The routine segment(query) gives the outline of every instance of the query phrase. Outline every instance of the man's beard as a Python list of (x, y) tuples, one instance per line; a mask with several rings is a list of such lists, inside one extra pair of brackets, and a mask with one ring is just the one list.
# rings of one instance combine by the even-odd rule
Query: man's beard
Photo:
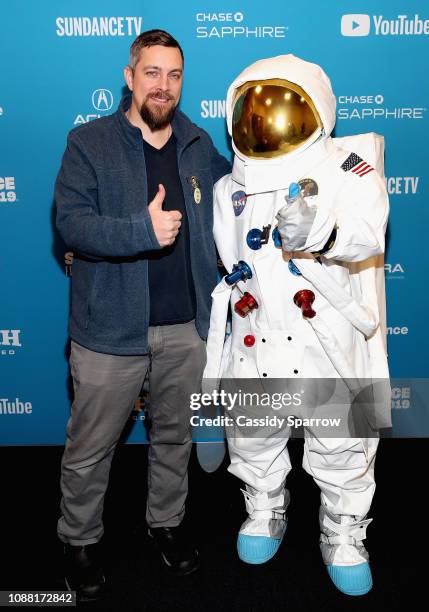
[(151, 94), (148, 94), (140, 109), (140, 116), (152, 132), (166, 128), (170, 124), (175, 112), (175, 104), (164, 107), (155, 102), (149, 107), (148, 101), (152, 98), (162, 98), (168, 100), (175, 100), (169, 93), (158, 91)]

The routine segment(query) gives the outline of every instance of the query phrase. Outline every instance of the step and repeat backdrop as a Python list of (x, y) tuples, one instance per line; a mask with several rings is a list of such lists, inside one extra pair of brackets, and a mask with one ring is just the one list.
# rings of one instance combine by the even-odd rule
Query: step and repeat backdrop
[[(393, 435), (428, 436), (427, 385), (429, 335), (427, 321), (428, 161), (429, 82), (426, 75), (429, 52), (429, 6), (422, 0), (291, 2), (287, 0), (257, 1), (189, 1), (165, 0), (161, 3), (138, 0), (94, 0), (90, 3), (79, 0), (25, 0), (1, 4), (0, 52), (0, 444), (63, 444), (71, 397), (69, 374), (67, 324), (73, 255), (55, 231), (53, 186), (70, 129), (115, 111), (124, 89), (123, 68), (127, 63), (130, 44), (140, 32), (153, 28), (167, 29), (180, 41), (185, 53), (185, 75), (181, 109), (210, 133), (221, 153), (232, 157), (225, 122), (225, 96), (228, 85), (243, 68), (258, 59), (290, 52), (322, 66), (331, 78), (337, 101), (336, 137), (373, 131), (384, 136), (386, 145), (385, 172), (391, 207), (385, 268), (388, 312), (388, 342), (392, 380)], [(130, 416), (128, 442), (145, 442), (144, 415), (144, 393)]]

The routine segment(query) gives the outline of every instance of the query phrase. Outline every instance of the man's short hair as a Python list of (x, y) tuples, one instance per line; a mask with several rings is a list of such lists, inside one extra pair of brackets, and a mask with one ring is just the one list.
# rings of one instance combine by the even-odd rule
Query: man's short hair
[(158, 45), (168, 47), (178, 48), (184, 64), (184, 55), (181, 47), (177, 40), (166, 31), (158, 29), (153, 29), (141, 33), (134, 41), (130, 49), (130, 54), (129, 67), (134, 70), (140, 58), (142, 49), (146, 47), (150, 47)]

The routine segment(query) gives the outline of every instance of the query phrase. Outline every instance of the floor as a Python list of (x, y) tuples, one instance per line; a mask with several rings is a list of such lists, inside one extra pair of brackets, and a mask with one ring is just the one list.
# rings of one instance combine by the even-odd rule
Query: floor
[[(333, 587), (322, 563), (318, 547), (318, 489), (301, 467), (302, 440), (290, 440), (289, 450), (295, 467), (287, 481), (292, 497), (287, 534), (277, 556), (270, 562), (261, 566), (249, 566), (238, 560), (235, 547), (236, 533), (245, 515), (239, 481), (226, 471), (227, 461), (215, 474), (206, 474), (199, 466), (194, 451), (190, 465), (190, 488), (186, 521), (198, 544), (202, 559), (202, 567), (198, 573), (180, 578), (172, 576), (164, 568), (148, 542), (144, 525), (146, 480), (146, 446), (122, 444), (118, 449), (112, 466), (111, 481), (105, 504), (105, 526), (106, 568), (111, 590), (102, 601), (78, 606), (97, 609), (155, 611), (184, 610), (308, 611), (403, 610), (413, 600), (419, 586), (424, 588), (428, 564), (424, 559), (427, 548), (427, 474), (429, 440), (385, 440), (381, 441), (376, 463), (377, 488), (371, 513), (374, 520), (368, 531), (367, 547), (370, 553), (375, 586), (369, 595), (355, 598), (344, 596)], [(0, 589), (24, 590), (64, 589), (61, 566), (61, 546), (56, 537), (56, 525), (60, 497), (58, 485), (62, 447), (0, 447), (1, 512), (0, 517)]]

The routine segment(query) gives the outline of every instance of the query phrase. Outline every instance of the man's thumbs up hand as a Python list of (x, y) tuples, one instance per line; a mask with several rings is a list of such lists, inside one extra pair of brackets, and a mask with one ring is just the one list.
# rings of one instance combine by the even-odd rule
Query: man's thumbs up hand
[(148, 208), (155, 234), (159, 244), (163, 247), (173, 244), (174, 241), (179, 231), (182, 216), (179, 211), (164, 211), (162, 208), (165, 197), (165, 189), (163, 185), (159, 183), (159, 189), (153, 200), (149, 204)]

